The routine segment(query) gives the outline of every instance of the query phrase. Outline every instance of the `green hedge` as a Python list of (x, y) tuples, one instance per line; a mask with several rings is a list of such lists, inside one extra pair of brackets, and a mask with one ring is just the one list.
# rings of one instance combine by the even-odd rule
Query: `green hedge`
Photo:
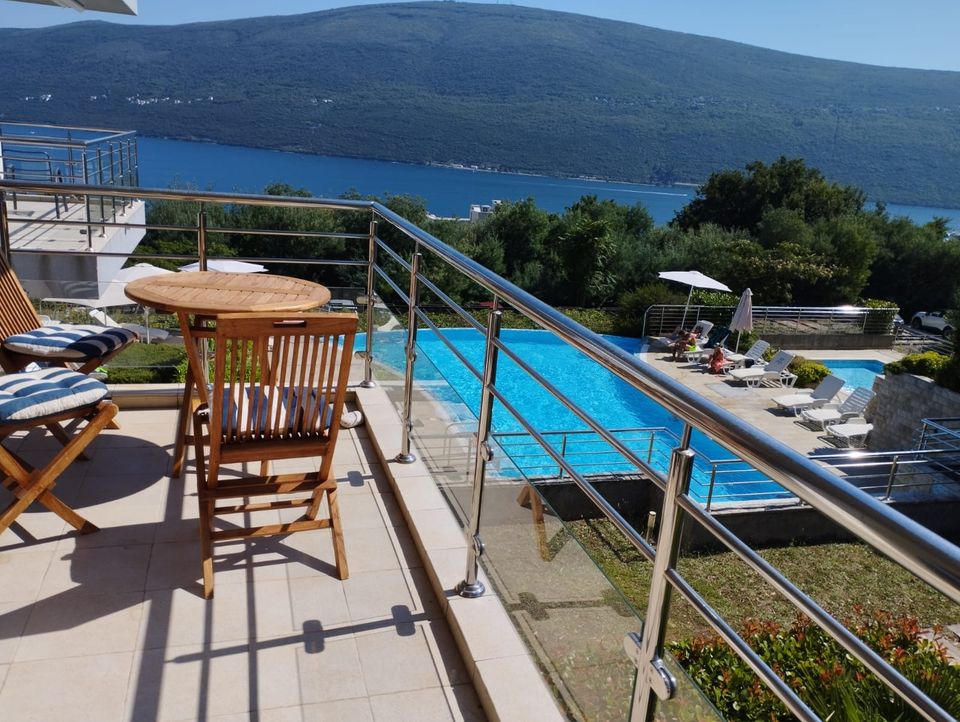
[(880, 299), (865, 299), (862, 303), (863, 306), (871, 310), (867, 312), (864, 327), (864, 334), (888, 334), (892, 332), (894, 318), (899, 309), (898, 305), (894, 302)]
[(138, 343), (132, 345), (108, 364), (106, 368), (108, 384), (175, 383), (183, 380), (177, 368), (186, 358), (184, 349), (179, 346), (171, 345)]
[(789, 371), (798, 376), (795, 386), (803, 388), (812, 388), (819, 384), (830, 372), (824, 364), (798, 356), (793, 359), (789, 366)]
[(935, 379), (950, 360), (950, 356), (931, 351), (929, 352), (908, 355), (897, 361), (886, 364), (885, 373), (895, 375), (903, 373), (910, 373)]
[[(821, 718), (837, 722), (878, 722), (882, 720), (921, 720), (920, 716), (895, 695), (810, 620), (800, 617), (788, 628), (771, 621), (750, 620), (741, 633), (751, 648), (759, 654)], [(869, 615), (857, 606), (854, 615), (843, 623), (902, 674), (935, 699), (953, 716), (960, 715), (960, 667), (950, 664), (940, 643), (921, 635), (922, 629), (916, 618), (877, 611)], [(793, 720), (779, 700), (756, 677), (747, 664), (719, 638), (712, 634), (669, 645), (671, 651), (702, 691), (728, 720)]]

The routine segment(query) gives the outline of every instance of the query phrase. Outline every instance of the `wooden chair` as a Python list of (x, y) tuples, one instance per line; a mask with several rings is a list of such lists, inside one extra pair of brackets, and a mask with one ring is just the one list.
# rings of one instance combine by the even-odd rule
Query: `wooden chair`
[[(337, 573), (342, 580), (349, 576), (335, 483), (331, 468), (350, 367), (357, 320), (353, 313), (297, 313), (284, 315), (257, 313), (216, 316), (214, 381), (209, 406), (200, 405), (194, 415), (204, 597), (213, 595), (213, 543), (221, 540), (254, 538), (331, 527)], [(215, 530), (216, 516), (300, 507), (305, 509), (303, 517), (295, 521)], [(319, 472), (267, 475), (269, 460), (321, 456)], [(260, 461), (260, 475), (240, 478), (220, 478), (220, 467), (225, 464)], [(316, 518), (325, 493), (330, 517)], [(247, 501), (246, 497), (271, 496), (288, 497), (259, 503)], [(228, 499), (238, 500), (233, 503), (219, 504)]]
[[(46, 368), (39, 371), (10, 374), (0, 377), (0, 471), (5, 476), (2, 483), (15, 497), (0, 514), (0, 533), (6, 530), (33, 501), (37, 501), (69, 523), (82, 534), (96, 531), (97, 527), (87, 521), (52, 493), (58, 477), (83, 451), (117, 414), (117, 407), (106, 399), (109, 390), (103, 383), (86, 375), (63, 368)], [(37, 470), (1, 443), (15, 432), (40, 427), (57, 427), (64, 421), (87, 421), (86, 425), (74, 437), (64, 440), (65, 444), (43, 468)]]
[(137, 339), (137, 334), (128, 329), (91, 325), (44, 325), (7, 260), (0, 253), (0, 367), (7, 372), (19, 371), (35, 362), (56, 366), (73, 366), (79, 373), (89, 373), (105, 363)]

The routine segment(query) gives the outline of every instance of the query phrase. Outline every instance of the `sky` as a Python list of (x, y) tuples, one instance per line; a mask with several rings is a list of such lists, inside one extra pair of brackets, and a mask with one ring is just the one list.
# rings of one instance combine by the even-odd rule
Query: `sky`
[[(913, 3), (891, 0), (525, 0), (513, 4), (591, 15), (701, 35), (716, 37), (804, 55), (880, 65), (960, 71), (960, 52), (957, 39), (960, 26), (960, 3), (955, 0), (925, 0)], [(0, 0), (0, 27), (39, 27), (93, 19), (125, 23), (172, 24), (280, 14), (295, 14), (351, 5), (379, 3), (383, 0), (200, 0), (139, 0), (139, 16), (134, 18), (91, 12), (85, 12)]]

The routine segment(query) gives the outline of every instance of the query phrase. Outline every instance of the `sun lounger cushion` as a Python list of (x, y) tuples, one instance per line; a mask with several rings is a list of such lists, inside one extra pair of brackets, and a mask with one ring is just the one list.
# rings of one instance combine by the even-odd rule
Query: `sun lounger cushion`
[(3, 341), (4, 348), (15, 353), (21, 353), (32, 356), (45, 356), (81, 360), (107, 355), (114, 350), (136, 339), (137, 335), (128, 329), (89, 325), (62, 325), (60, 326), (46, 326), (23, 333), (10, 336)]
[(97, 403), (108, 395), (107, 387), (101, 382), (87, 375), (63, 368), (52, 367), (33, 372), (13, 373), (0, 377), (0, 424), (26, 421), (64, 412)]
[[(322, 396), (320, 402), (325, 410), (323, 414), (317, 414), (317, 400), (315, 391), (301, 397), (289, 388), (270, 388), (268, 393), (264, 387), (252, 390), (246, 387), (242, 389), (234, 389), (232, 396), (229, 388), (225, 388), (224, 398), (225, 402), (222, 414), (222, 432), (229, 436), (247, 429), (237, 429), (238, 411), (242, 411), (240, 418), (249, 419), (251, 424), (256, 422), (258, 432), (263, 433), (269, 428), (275, 427), (287, 431), (291, 430), (305, 412), (315, 417), (313, 429), (320, 431), (330, 427), (332, 408)], [(249, 408), (255, 408), (255, 414), (250, 412)]]

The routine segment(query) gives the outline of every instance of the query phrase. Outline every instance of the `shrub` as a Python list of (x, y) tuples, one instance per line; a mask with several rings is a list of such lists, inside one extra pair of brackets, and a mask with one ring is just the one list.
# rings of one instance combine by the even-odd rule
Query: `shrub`
[[(817, 715), (833, 722), (852, 722), (862, 720), (912, 720), (921, 718), (818, 627), (800, 616), (788, 629), (769, 621), (749, 620), (742, 631), (743, 638), (812, 708)], [(937, 701), (952, 715), (960, 714), (960, 667), (951, 665), (940, 642), (921, 635), (921, 628), (915, 617), (897, 616), (881, 611), (868, 614), (856, 606), (853, 617), (844, 621), (845, 625), (896, 669)], [(704, 693), (727, 719), (748, 720), (786, 720), (792, 718), (777, 698), (754, 675), (747, 665), (718, 637), (712, 634), (669, 645), (672, 652)]]
[(829, 374), (829, 369), (820, 362), (807, 359), (797, 356), (790, 362), (789, 371), (797, 376), (796, 387), (806, 388), (813, 388)]
[(107, 366), (107, 382), (113, 384), (156, 383), (173, 383), (184, 380), (178, 370), (178, 365), (185, 365), (185, 350), (179, 346), (138, 343), (131, 346), (110, 362)]
[(662, 282), (653, 282), (639, 286), (623, 294), (619, 301), (619, 312), (615, 322), (616, 331), (621, 334), (633, 336), (640, 336), (643, 331), (644, 314), (650, 306), (661, 304), (682, 304), (686, 302), (686, 296), (678, 293)]
[(902, 373), (909, 373), (936, 379), (940, 373), (947, 365), (950, 360), (948, 356), (933, 351), (907, 355), (898, 361), (886, 364), (884, 372), (894, 375)]
[(868, 311), (866, 317), (864, 325), (864, 334), (887, 334), (892, 332), (893, 319), (899, 310), (898, 306), (895, 302), (878, 299), (865, 299), (861, 304), (868, 309), (878, 309)]
[(720, 291), (711, 291), (703, 289), (694, 289), (691, 298), (691, 303), (696, 305), (726, 307), (737, 306), (740, 299), (737, 295)]
[(953, 356), (949, 358), (945, 364), (941, 366), (935, 377), (936, 382), (940, 385), (953, 391), (960, 392), (960, 346)]

